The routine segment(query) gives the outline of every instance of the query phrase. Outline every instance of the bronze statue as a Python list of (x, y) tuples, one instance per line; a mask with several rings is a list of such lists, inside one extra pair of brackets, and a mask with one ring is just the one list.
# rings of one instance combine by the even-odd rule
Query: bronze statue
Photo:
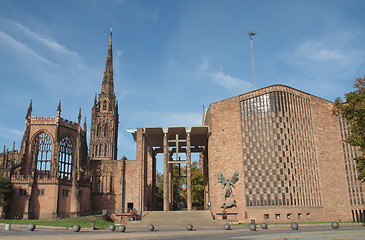
[(218, 182), (226, 188), (225, 193), (225, 200), (232, 195), (232, 197), (233, 201), (230, 203), (224, 202), (221, 208), (225, 208), (223, 207), (229, 208), (233, 206), (236, 206), (236, 202), (233, 194), (231, 186), (233, 187), (233, 186), (238, 180), (239, 179), (238, 176), (239, 175), (237, 170), (236, 170), (230, 180), (227, 177), (227, 180), (219, 170), (218, 175)]

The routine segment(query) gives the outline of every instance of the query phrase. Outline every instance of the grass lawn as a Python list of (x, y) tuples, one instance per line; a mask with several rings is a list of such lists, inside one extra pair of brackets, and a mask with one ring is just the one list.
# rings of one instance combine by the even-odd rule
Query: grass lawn
[(73, 225), (78, 224), (83, 228), (90, 228), (90, 223), (91, 221), (95, 221), (95, 228), (97, 229), (101, 229), (109, 227), (112, 223), (105, 220), (102, 217), (98, 216), (85, 216), (87, 217), (69, 218), (50, 220), (22, 220), (4, 219), (0, 219), (0, 223), (20, 224), (24, 224), (26, 225), (32, 223), (36, 225), (53, 226), (72, 227)]

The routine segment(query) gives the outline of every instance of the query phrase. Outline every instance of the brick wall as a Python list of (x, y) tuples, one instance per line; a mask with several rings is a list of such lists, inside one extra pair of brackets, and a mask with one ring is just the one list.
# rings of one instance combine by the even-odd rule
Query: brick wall
[[(217, 175), (218, 171), (222, 172), (225, 178), (230, 178), (236, 169), (239, 173), (239, 180), (232, 190), (237, 202), (237, 206), (227, 209), (227, 213), (238, 213), (228, 216), (244, 222), (246, 213), (249, 220), (272, 222), (309, 221), (352, 221), (341, 135), (338, 118), (331, 114), (332, 103), (289, 87), (276, 85), (231, 98), (211, 104), (207, 112), (205, 124), (210, 127), (211, 133), (208, 144), (209, 188), (211, 207), (214, 214), (222, 212), (221, 206), (224, 200), (224, 190), (218, 182)], [(252, 121), (246, 118), (243, 112), (252, 110), (241, 110), (242, 107), (258, 109), (256, 113), (252, 112), (247, 114), (262, 114), (254, 116)], [(267, 204), (268, 195), (266, 191), (270, 191), (271, 197), (270, 204)], [(275, 177), (268, 182), (262, 177), (265, 173), (267, 178)], [(243, 101), (256, 98), (247, 104)], [(261, 183), (270, 185), (262, 187)], [(263, 101), (268, 101), (263, 106)], [(227, 203), (233, 198), (228, 198)], [(256, 198), (251, 197), (256, 194)]]
[(338, 118), (332, 114), (331, 110), (332, 106), (332, 103), (312, 96), (312, 103), (313, 123), (315, 134), (315, 143), (318, 160), (318, 167), (322, 202), (324, 209), (325, 217), (326, 221), (352, 221), (351, 212), (349, 208), (349, 199), (347, 185), (345, 165), (342, 150), (342, 144), (340, 128)]
[(232, 200), (232, 196), (226, 199), (224, 198), (225, 190), (219, 183), (217, 175), (220, 170), (225, 178), (231, 178), (236, 169), (238, 171), (240, 180), (232, 188), (235, 199), (237, 203), (237, 207), (227, 209), (227, 212), (238, 213), (239, 217), (245, 211), (244, 188), (244, 182), (242, 181), (244, 174), (243, 170), (242, 149), (242, 141), (241, 118), (239, 109), (240, 105), (238, 96), (215, 103), (211, 104), (207, 116), (207, 120), (206, 122), (210, 128), (211, 132), (208, 143), (208, 148), (209, 154), (208, 158), (209, 170), (209, 187), (211, 208), (214, 214), (222, 212), (221, 206), (225, 200), (229, 204)]

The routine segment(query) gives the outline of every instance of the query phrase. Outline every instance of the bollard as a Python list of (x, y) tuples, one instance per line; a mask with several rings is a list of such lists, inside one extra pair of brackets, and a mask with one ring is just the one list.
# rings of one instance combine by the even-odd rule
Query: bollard
[(188, 224), (186, 227), (186, 228), (188, 231), (192, 231), (193, 229), (193, 225), (192, 224)]
[(249, 226), (250, 231), (256, 231), (256, 224), (255, 223), (251, 223)]
[(335, 221), (334, 221), (331, 223), (331, 227), (334, 229), (338, 229), (339, 227), (339, 223)]
[(298, 230), (298, 226), (299, 227), (297, 223), (293, 222), (292, 224), (291, 222), (291, 229), (294, 230)]
[(125, 232), (126, 228), (124, 225), (119, 225), (121, 226), (118, 226), (117, 230), (120, 232)]
[(11, 230), (11, 224), (5, 224), (5, 230)]
[(149, 232), (150, 231), (154, 231), (154, 225), (153, 224), (149, 224), (148, 227)]
[(30, 224), (29, 224), (27, 228), (28, 228), (29, 231), (34, 231), (36, 227), (37, 226), (33, 223), (32, 223)]
[(114, 224), (109, 225), (109, 228), (107, 228), (111, 231), (115, 231), (116, 228)]
[(231, 229), (231, 225), (227, 223), (224, 225), (224, 229), (226, 230), (230, 230)]
[(81, 228), (80, 225), (77, 224), (73, 226), (73, 231), (75, 232), (79, 232)]
[(262, 229), (267, 229), (268, 228), (268, 224), (266, 223), (262, 223), (261, 226)]

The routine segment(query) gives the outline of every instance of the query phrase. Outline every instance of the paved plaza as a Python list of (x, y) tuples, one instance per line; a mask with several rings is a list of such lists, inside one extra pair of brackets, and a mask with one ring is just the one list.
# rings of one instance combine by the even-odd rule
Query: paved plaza
[(73, 232), (73, 230), (59, 227), (48, 227), (38, 226), (34, 232), (29, 232), (25, 226), (20, 226), (12, 225), (12, 230), (4, 230), (4, 224), (1, 224), (0, 239), (35, 239), (39, 240), (48, 239), (56, 240), (61, 239), (115, 239), (197, 239), (201, 240), (204, 239), (273, 239), (302, 239), (306, 240), (321, 239), (365, 239), (365, 228), (361, 225), (350, 225), (342, 226), (338, 229), (333, 229), (328, 226), (321, 225), (299, 226), (299, 230), (290, 230), (289, 225), (273, 226), (265, 230), (258, 228), (256, 232), (249, 231), (248, 226), (240, 226), (236, 225), (232, 226), (232, 230), (224, 230), (223, 225), (220, 229), (215, 226), (211, 228), (207, 227), (201, 228), (197, 227), (192, 231), (187, 231), (184, 226), (179, 227), (159, 228), (157, 225), (155, 231), (151, 232), (147, 230), (147, 226), (143, 227), (139, 226), (127, 226), (126, 232), (122, 233), (117, 231), (113, 232), (105, 230), (97, 230), (83, 229), (79, 232)]

